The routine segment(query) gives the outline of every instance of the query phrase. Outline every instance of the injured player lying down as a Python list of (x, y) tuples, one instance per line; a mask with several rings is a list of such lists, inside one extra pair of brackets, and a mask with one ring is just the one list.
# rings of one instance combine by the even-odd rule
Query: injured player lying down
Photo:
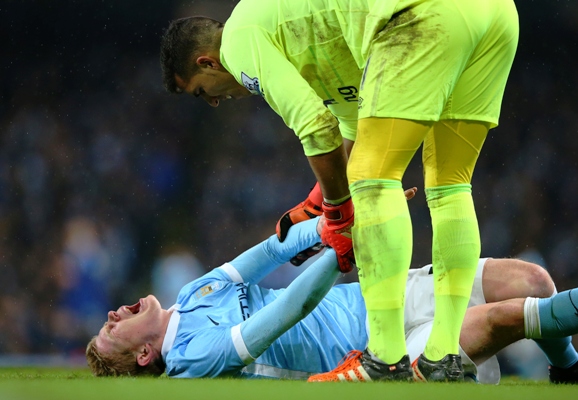
[[(320, 242), (320, 218), (315, 218), (292, 226), (285, 241), (281, 243), (275, 235), (246, 251), (231, 261), (184, 285), (172, 307), (164, 310), (152, 294), (131, 306), (124, 306), (108, 313), (108, 318), (101, 330), (88, 344), (86, 354), (89, 366), (96, 376), (143, 375), (162, 375), (183, 378), (218, 377), (306, 379), (313, 381), (336, 380), (364, 380), (362, 367), (359, 376), (344, 376), (332, 371), (342, 359), (357, 358), (366, 347), (368, 338), (365, 306), (358, 283), (333, 285), (340, 274), (334, 249), (327, 248), (285, 289), (272, 290), (257, 285), (261, 279), (300, 252)], [(507, 345), (524, 338), (534, 339), (550, 361), (550, 379), (554, 382), (576, 382), (578, 375), (578, 357), (569, 336), (578, 332), (578, 321), (573, 304), (578, 304), (578, 291), (572, 290), (556, 294), (554, 282), (541, 266), (519, 260), (485, 258), (480, 260), (469, 306), (461, 332), (460, 349), (466, 376), (483, 383), (499, 383), (500, 372), (495, 354)], [(415, 360), (423, 350), (433, 322), (433, 277), (431, 265), (410, 271), (406, 287), (405, 326), (410, 359)]]

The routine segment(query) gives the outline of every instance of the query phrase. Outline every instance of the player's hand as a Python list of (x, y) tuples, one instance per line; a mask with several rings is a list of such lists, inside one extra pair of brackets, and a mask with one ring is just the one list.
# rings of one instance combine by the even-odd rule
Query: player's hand
[(408, 201), (412, 199), (415, 195), (417, 191), (417, 187), (413, 187), (404, 191), (405, 196)]
[(332, 247), (335, 251), (337, 255), (340, 271), (346, 273), (351, 271), (355, 264), (355, 259), (353, 249), (351, 232), (354, 222), (354, 211), (352, 199), (351, 198), (339, 205), (333, 205), (323, 202), (322, 207), (326, 221), (324, 226), (322, 227), (321, 238), (324, 245)]
[(311, 219), (316, 217), (322, 215), (322, 206), (323, 196), (321, 192), (319, 184), (317, 183), (310, 192), (306, 199), (285, 213), (278, 221), (276, 227), (276, 233), (280, 242), (284, 242), (290, 227), (297, 223)]

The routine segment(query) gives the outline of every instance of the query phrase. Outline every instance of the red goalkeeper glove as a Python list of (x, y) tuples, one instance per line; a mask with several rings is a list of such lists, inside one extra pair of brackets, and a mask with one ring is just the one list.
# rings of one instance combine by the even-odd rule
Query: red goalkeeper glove
[(326, 219), (326, 223), (323, 227), (321, 234), (322, 243), (333, 248), (337, 254), (340, 271), (345, 273), (349, 272), (353, 269), (355, 262), (351, 234), (351, 229), (354, 224), (354, 209), (352, 201), (350, 197), (347, 201), (339, 205), (333, 205), (323, 202), (322, 207)]
[(289, 228), (293, 225), (316, 217), (322, 215), (322, 208), (323, 196), (320, 189), (319, 183), (316, 183), (306, 199), (285, 213), (278, 221), (276, 227), (276, 233), (280, 243), (284, 241), (287, 235)]

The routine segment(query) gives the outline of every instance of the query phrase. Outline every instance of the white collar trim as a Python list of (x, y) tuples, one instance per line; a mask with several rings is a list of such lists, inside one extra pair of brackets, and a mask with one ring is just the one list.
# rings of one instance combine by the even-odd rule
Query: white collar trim
[(178, 311), (180, 308), (180, 304), (175, 304), (167, 310), (172, 311), (163, 342), (161, 350), (161, 356), (166, 363), (166, 356), (173, 346), (174, 342), (176, 338), (177, 330), (180, 320), (180, 314)]

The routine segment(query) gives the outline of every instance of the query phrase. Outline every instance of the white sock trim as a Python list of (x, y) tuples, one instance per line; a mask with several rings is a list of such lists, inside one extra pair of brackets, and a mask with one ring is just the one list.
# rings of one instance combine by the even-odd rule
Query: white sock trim
[(524, 303), (524, 321), (525, 337), (529, 339), (539, 339), (542, 337), (541, 332), (538, 303), (539, 299), (537, 298), (527, 297)]

